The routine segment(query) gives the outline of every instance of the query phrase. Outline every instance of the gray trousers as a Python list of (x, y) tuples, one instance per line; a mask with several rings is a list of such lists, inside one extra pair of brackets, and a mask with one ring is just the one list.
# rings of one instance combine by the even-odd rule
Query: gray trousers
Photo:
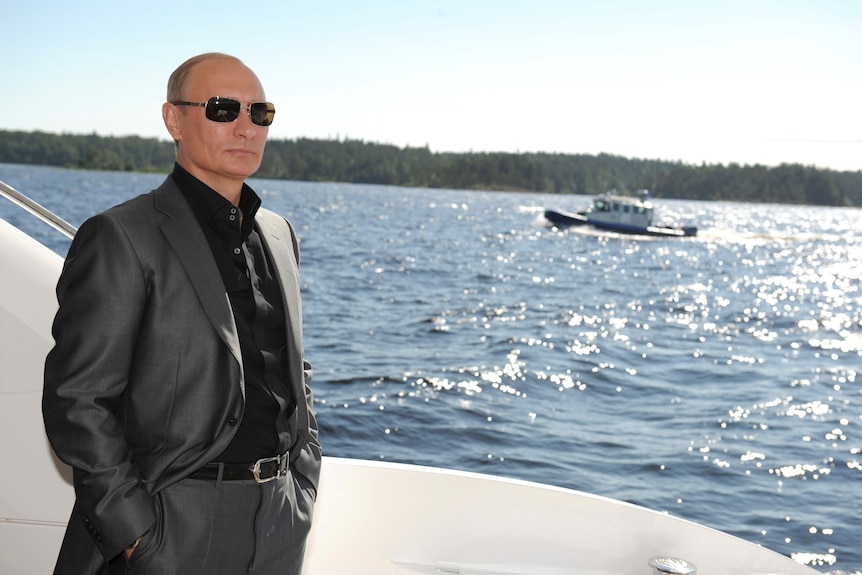
[(315, 493), (310, 484), (302, 477), (291, 472), (287, 475), (260, 485), (253, 480), (225, 481), (185, 479), (155, 495), (158, 522), (145, 536), (129, 560), (118, 559), (119, 565), (112, 565), (110, 571), (134, 575), (300, 575), (306, 538), (310, 528)]

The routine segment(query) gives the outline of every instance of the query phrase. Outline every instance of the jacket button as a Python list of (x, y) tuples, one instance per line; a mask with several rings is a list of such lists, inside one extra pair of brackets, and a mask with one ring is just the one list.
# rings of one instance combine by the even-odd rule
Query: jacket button
[(238, 419), (234, 416), (230, 416), (227, 421), (230, 426), (236, 426), (238, 421)]

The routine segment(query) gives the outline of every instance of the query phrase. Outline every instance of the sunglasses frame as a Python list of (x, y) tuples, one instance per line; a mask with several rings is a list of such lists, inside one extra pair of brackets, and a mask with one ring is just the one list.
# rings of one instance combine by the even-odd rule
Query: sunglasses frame
[[(251, 103), (247, 106), (243, 106), (241, 102), (233, 98), (215, 96), (210, 98), (205, 102), (196, 102), (177, 100), (170, 103), (179, 106), (188, 106), (201, 107), (205, 108), (205, 117), (209, 120), (218, 123), (230, 123), (237, 120), (241, 111), (245, 109), (252, 123), (258, 126), (265, 127), (270, 126), (274, 120), (275, 110), (275, 106), (270, 102), (255, 102)], [(265, 123), (256, 122), (255, 117), (252, 113), (252, 107), (264, 107), (266, 116)], [(229, 119), (220, 119), (224, 116), (217, 116), (218, 111), (225, 111), (236, 115)], [(218, 107), (223, 104), (230, 104), (232, 107), (237, 106), (236, 110), (220, 108)]]

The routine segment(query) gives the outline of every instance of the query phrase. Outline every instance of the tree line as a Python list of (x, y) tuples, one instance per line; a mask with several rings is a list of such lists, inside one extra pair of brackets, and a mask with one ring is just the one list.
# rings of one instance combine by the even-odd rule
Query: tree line
[[(731, 164), (695, 165), (660, 160), (634, 159), (611, 155), (470, 152), (466, 153), (433, 152), (427, 147), (404, 147), (346, 139), (327, 140), (301, 138), (293, 140), (269, 139), (265, 156), (256, 177), (310, 181), (331, 181), (436, 188), (543, 192), (565, 194), (595, 194), (613, 189), (632, 192), (642, 188), (650, 189), (654, 197), (688, 199), (842, 206), (862, 206), (862, 172), (841, 172), (794, 164), (773, 167)], [(62, 134), (40, 132), (0, 131), (0, 163), (38, 164), (74, 168), (120, 171), (170, 172), (174, 161), (174, 146), (172, 142), (152, 138)]]

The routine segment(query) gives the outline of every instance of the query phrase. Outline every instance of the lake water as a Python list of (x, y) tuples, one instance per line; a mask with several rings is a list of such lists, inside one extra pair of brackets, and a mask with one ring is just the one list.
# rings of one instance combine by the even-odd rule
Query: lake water
[[(862, 347), (862, 210), (658, 200), (658, 212), (668, 222), (699, 226), (695, 239), (645, 239), (579, 230), (558, 231), (545, 225), (544, 207), (572, 210), (587, 206), (587, 197), (252, 180), (265, 205), (291, 219), (301, 238), (306, 355), (315, 367), (314, 391), (326, 455), (414, 463), (508, 476), (583, 490), (664, 511), (740, 536), (825, 571), (862, 571)], [(82, 171), (0, 164), (0, 179), (77, 225), (90, 214), (157, 186), (165, 176)], [(2, 201), (0, 216), (40, 236), (52, 235)], [(68, 244), (52, 240), (51, 247), (64, 254)]]

